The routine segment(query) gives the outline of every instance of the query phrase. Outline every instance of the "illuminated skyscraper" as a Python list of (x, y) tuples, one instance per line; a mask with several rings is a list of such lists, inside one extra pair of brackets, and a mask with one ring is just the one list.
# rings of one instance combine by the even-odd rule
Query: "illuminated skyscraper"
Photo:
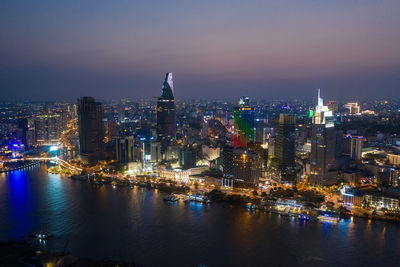
[(161, 97), (158, 98), (157, 105), (157, 139), (161, 144), (161, 152), (164, 156), (168, 143), (175, 138), (176, 134), (176, 117), (173, 86), (173, 76), (171, 72), (167, 72), (165, 77), (162, 89)]
[(318, 104), (315, 108), (312, 119), (311, 154), (311, 164), (310, 183), (312, 184), (321, 186), (333, 184), (336, 180), (336, 172), (334, 172), (335, 166), (335, 158), (336, 138), (334, 122), (335, 120), (331, 110), (329, 110), (328, 107), (323, 105), (323, 100), (320, 96), (320, 91), (318, 88)]
[(82, 161), (89, 163), (94, 163), (103, 157), (104, 147), (104, 131), (105, 133), (103, 122), (103, 105), (100, 103), (95, 101), (93, 97), (82, 97), (78, 99), (78, 115), (79, 137), (79, 146), (80, 154)]
[(248, 143), (254, 141), (254, 110), (249, 104), (249, 97), (244, 97), (239, 100), (238, 106), (234, 108), (234, 131), (233, 142), (235, 147), (241, 147), (246, 148)]

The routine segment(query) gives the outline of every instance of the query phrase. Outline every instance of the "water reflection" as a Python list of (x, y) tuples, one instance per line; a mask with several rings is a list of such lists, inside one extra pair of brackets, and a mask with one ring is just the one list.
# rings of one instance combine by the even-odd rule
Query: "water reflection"
[(328, 262), (338, 265), (377, 265), (384, 261), (397, 265), (397, 253), (400, 247), (398, 226), (379, 222), (370, 223), (362, 219), (352, 219), (336, 225), (310, 222), (304, 224), (293, 218), (262, 212), (248, 212), (245, 208), (220, 204), (205, 205), (200, 203), (186, 203), (182, 201), (171, 203), (163, 201), (164, 193), (135, 186), (131, 189), (104, 185), (98, 187), (87, 182), (75, 181), (56, 175), (48, 175), (44, 166), (25, 172), (14, 172), (0, 177), (0, 210), (2, 219), (0, 223), (0, 238), (5, 239), (29, 234), (35, 230), (47, 230), (55, 235), (44, 244), (50, 249), (62, 250), (68, 241), (68, 251), (78, 255), (99, 258), (108, 257), (125, 260), (132, 260), (150, 266), (188, 266), (202, 263), (208, 266), (260, 266), (268, 264), (273, 265), (316, 265)]

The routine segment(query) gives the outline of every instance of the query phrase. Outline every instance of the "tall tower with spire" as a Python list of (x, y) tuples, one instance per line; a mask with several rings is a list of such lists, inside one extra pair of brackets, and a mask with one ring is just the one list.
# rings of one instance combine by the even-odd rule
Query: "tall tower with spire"
[(310, 183), (315, 185), (322, 186), (333, 184), (336, 182), (335, 161), (336, 136), (335, 132), (334, 117), (332, 111), (326, 106), (324, 106), (320, 93), (320, 89), (318, 89), (318, 101), (313, 114), (312, 121), (311, 154)]
[(175, 109), (174, 96), (173, 77), (172, 72), (168, 72), (165, 77), (161, 93), (161, 97), (158, 98), (157, 103), (157, 109), (156, 113), (157, 117), (157, 141), (161, 142), (161, 153), (165, 155), (166, 148), (171, 140), (175, 139), (176, 133), (176, 114)]

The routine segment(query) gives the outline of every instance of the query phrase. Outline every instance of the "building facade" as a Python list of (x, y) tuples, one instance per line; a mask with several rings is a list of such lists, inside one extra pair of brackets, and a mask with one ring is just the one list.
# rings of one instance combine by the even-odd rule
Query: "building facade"
[(128, 136), (124, 137), (116, 137), (115, 148), (116, 146), (116, 158), (117, 162), (122, 164), (126, 164), (130, 162), (134, 162), (136, 158), (136, 154), (134, 138), (133, 136)]
[(295, 182), (296, 178), (295, 153), (295, 116), (286, 114), (280, 114), (280, 117), (275, 126), (275, 139), (274, 164), (280, 179), (280, 181), (287, 182)]
[(258, 187), (259, 175), (259, 171), (258, 154), (250, 150), (238, 148), (239, 149), (234, 149), (233, 154), (233, 169), (232, 167), (233, 175), (233, 187), (254, 188)]
[(156, 113), (157, 119), (157, 139), (161, 144), (161, 151), (162, 155), (165, 155), (166, 149), (169, 144), (171, 140), (175, 139), (176, 135), (176, 116), (174, 96), (173, 77), (172, 73), (168, 72), (165, 77), (162, 89), (161, 96), (157, 101), (157, 109)]
[(239, 147), (246, 148), (249, 142), (254, 142), (254, 109), (250, 105), (249, 101), (249, 97), (244, 97), (239, 100), (238, 106), (234, 108), (233, 117), (234, 115), (234, 128), (233, 143), (235, 147)]
[(320, 96), (320, 90), (318, 90), (318, 104), (313, 112), (312, 123), (311, 148), (310, 163), (310, 183), (314, 185), (321, 186), (330, 185), (336, 183), (335, 161), (336, 141), (336, 137), (334, 121), (335, 121), (332, 111), (329, 110), (328, 107), (323, 105), (323, 100)]
[(105, 131), (103, 123), (103, 113), (104, 115), (103, 106), (101, 103), (95, 101), (94, 97), (82, 97), (78, 99), (78, 117), (79, 139), (79, 150), (82, 161), (88, 163), (94, 163), (98, 160), (103, 158), (104, 148), (104, 139)]

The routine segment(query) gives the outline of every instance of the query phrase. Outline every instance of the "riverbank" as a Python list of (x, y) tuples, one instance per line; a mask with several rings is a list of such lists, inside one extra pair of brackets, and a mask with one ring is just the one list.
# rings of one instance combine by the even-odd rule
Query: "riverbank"
[[(285, 216), (291, 216), (298, 217), (302, 214), (307, 215), (312, 220), (317, 221), (319, 216), (329, 214), (329, 217), (336, 219), (348, 219), (352, 216), (369, 220), (374, 220), (399, 224), (400, 220), (399, 218), (391, 217), (384, 217), (377, 215), (371, 216), (373, 215), (351, 214), (347, 209), (331, 210), (324, 210), (318, 209), (318, 203), (306, 202), (308, 203), (298, 204), (294, 201), (289, 200), (282, 202), (271, 200), (269, 196), (265, 197), (249, 195), (238, 192), (225, 193), (219, 190), (215, 189), (204, 194), (211, 202), (217, 202), (226, 203), (243, 207), (250, 204), (252, 210), (258, 210), (271, 213), (279, 214)], [(98, 187), (106, 185), (110, 185), (114, 187), (124, 187), (132, 189), (135, 186), (142, 187), (150, 190), (155, 189), (159, 190), (161, 192), (169, 194), (175, 193), (180, 194), (189, 194), (192, 189), (187, 186), (179, 186), (171, 181), (154, 181), (153, 178), (142, 178), (139, 180), (122, 179), (117, 177), (94, 177), (86, 175), (73, 175), (68, 177), (73, 180), (88, 182)], [(303, 210), (292, 208), (302, 206)]]
[[(22, 162), (25, 164), (21, 164), (21, 162), (12, 162), (2, 163), (4, 164), (2, 169), (0, 169), (0, 173), (6, 173), (14, 171), (20, 170), (37, 165), (41, 163), (42, 162), (38, 160), (34, 160), (27, 163), (25, 162), (27, 161)], [(12, 167), (4, 167), (4, 165), (8, 165), (7, 164), (11, 166)]]

